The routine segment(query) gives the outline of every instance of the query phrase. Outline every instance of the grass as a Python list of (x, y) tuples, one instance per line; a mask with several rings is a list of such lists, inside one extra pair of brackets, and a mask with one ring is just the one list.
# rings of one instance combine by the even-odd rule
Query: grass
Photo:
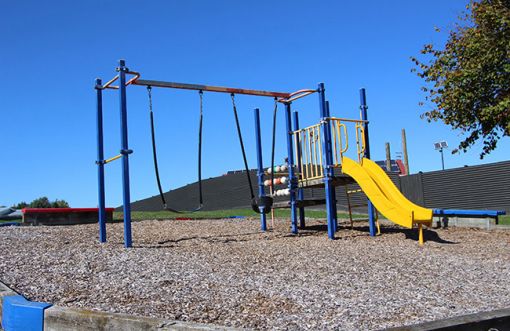
[[(200, 211), (193, 213), (183, 213), (179, 214), (166, 211), (147, 212), (135, 211), (132, 212), (132, 220), (138, 221), (140, 220), (155, 219), (159, 220), (168, 219), (173, 219), (181, 217), (187, 218), (200, 219), (229, 218), (227, 217), (234, 216), (257, 217), (259, 216), (250, 209), (233, 209), (231, 210), (205, 211)], [(312, 218), (326, 218), (326, 214), (325, 211), (319, 210), (306, 210), (306, 216)], [(275, 212), (275, 217), (284, 218), (290, 218), (290, 210), (284, 209), (277, 209)], [(504, 215), (499, 217), (499, 224), (504, 225), (510, 225), (510, 215)], [(123, 220), (123, 212), (114, 212), (113, 216), (114, 220)], [(348, 213), (338, 213), (338, 218), (349, 218)], [(0, 219), (0, 223), (12, 222), (21, 220), (4, 220)], [(366, 218), (368, 215), (356, 215), (355, 218)]]
[[(138, 221), (143, 220), (155, 219), (159, 220), (180, 218), (207, 219), (227, 218), (233, 216), (258, 217), (258, 214), (254, 213), (251, 209), (234, 209), (230, 210), (206, 211), (200, 211), (192, 213), (174, 213), (166, 211), (147, 212), (135, 211), (132, 212), (132, 220)], [(306, 218), (326, 218), (326, 212), (322, 210), (306, 210)], [(275, 217), (284, 218), (290, 218), (290, 209), (277, 209), (275, 212)], [(499, 217), (499, 224), (504, 225), (510, 225), (510, 215), (504, 215)], [(123, 220), (123, 212), (114, 212), (113, 220)], [(350, 216), (346, 213), (338, 212), (338, 218), (348, 219)], [(367, 218), (367, 215), (357, 214), (356, 213), (355, 218)]]
[[(206, 211), (200, 211), (192, 213), (174, 213), (166, 211), (147, 212), (135, 211), (132, 212), (132, 220), (139, 220), (156, 219), (160, 220), (165, 219), (185, 218), (202, 219), (227, 218), (233, 216), (258, 217), (258, 214), (254, 213), (251, 209), (234, 209), (230, 210)], [(312, 218), (326, 218), (326, 214), (325, 211), (319, 210), (316, 211), (312, 210), (306, 210), (306, 216)], [(290, 210), (278, 209), (275, 212), (275, 217), (286, 218), (290, 218)], [(123, 212), (114, 212), (114, 220), (123, 220)], [(338, 213), (338, 218), (348, 218), (348, 214), (342, 213)]]
[(510, 215), (501, 215), (503, 216), (499, 216), (499, 224), (504, 225), (510, 225)]

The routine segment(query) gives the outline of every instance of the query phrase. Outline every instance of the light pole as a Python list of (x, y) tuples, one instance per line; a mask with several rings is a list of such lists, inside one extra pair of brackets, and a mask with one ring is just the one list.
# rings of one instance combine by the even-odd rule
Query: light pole
[(439, 142), (434, 143), (435, 150), (439, 150), (440, 154), (441, 154), (442, 170), (444, 170), (444, 159), (443, 150), (449, 147), (446, 141), (441, 141)]

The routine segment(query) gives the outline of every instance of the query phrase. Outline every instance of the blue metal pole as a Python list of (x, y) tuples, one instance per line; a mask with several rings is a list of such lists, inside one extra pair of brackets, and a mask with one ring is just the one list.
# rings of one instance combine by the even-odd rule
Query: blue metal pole
[[(331, 192), (330, 192), (333, 202), (332, 209), (333, 207), (333, 218), (334, 230), (336, 233), (338, 229), (337, 210), (337, 204), (335, 187), (332, 184), (330, 188)], [(329, 153), (331, 155), (330, 160), (330, 164), (332, 165), (333, 163), (332, 150), (332, 145), (331, 141), (332, 141), (331, 127), (332, 126), (328, 125), (328, 139), (331, 150)], [(329, 101), (326, 101), (326, 116), (330, 118), (330, 106)], [(331, 170), (334, 177), (334, 169), (332, 168)]]
[(328, 121), (326, 120), (327, 116), (327, 107), (325, 97), (325, 91), (324, 84), (320, 83), (318, 87), (318, 92), (320, 108), (320, 114), (323, 132), (322, 137), (322, 142), (324, 177), (326, 200), (326, 204), (328, 228), (328, 236), (331, 240), (335, 238), (335, 218), (333, 205), (335, 204), (334, 198), (331, 193), (333, 185), (332, 186), (333, 175), (334, 175), (332, 166), (331, 141), (329, 133), (330, 126)]
[[(305, 208), (300, 206), (299, 211), (299, 228), (304, 229), (306, 225), (305, 222)], [(297, 150), (297, 167), (298, 171), (301, 171), (301, 152), (299, 136), (298, 135), (296, 148)], [(298, 111), (293, 111), (294, 117), (294, 131), (300, 130), (299, 129), (299, 120)], [(304, 200), (304, 189), (302, 188), (298, 188), (297, 191), (297, 196), (298, 201), (300, 201)]]
[[(370, 236), (375, 236), (376, 234), (375, 216), (374, 209), (373, 205), (369, 199), (368, 201), (368, 208), (369, 228)], [(361, 114), (362, 120), (368, 121), (368, 117), (367, 112), (368, 107), (366, 103), (366, 93), (365, 88), (360, 88), (360, 100), (361, 106), (360, 104)], [(370, 159), (369, 131), (368, 122), (364, 122), (364, 127), (365, 145), (366, 143), (364, 157)]]
[[(259, 198), (265, 196), (264, 181), (264, 173), (262, 153), (261, 138), (260, 116), (258, 107), (254, 110), (255, 122), (256, 148), (257, 154), (257, 163), (258, 169), (257, 173), (258, 185), (258, 192)], [(260, 214), (260, 219), (261, 231), (267, 231), (266, 215), (263, 210), (259, 206)]]
[(125, 65), (125, 61), (120, 59), (118, 68), (119, 74), (119, 89), (121, 124), (121, 143), (122, 165), (123, 189), (123, 202), (124, 224), (124, 240), (126, 248), (132, 247), (131, 217), (130, 194), (129, 165), (129, 154), (133, 152), (128, 147), (128, 132), (127, 111), (126, 82), (126, 78), (125, 76), (128, 69)]
[(97, 159), (96, 163), (98, 166), (98, 212), (99, 234), (99, 239), (102, 243), (106, 242), (106, 223), (105, 200), (105, 190), (104, 167), (104, 156), (103, 133), (103, 120), (102, 97), (102, 83), (101, 79), (95, 79), (95, 86), (97, 97), (96, 106), (97, 104)]
[(286, 102), (285, 107), (285, 111), (286, 125), (287, 137), (288, 163), (289, 182), (288, 186), (290, 190), (291, 217), (291, 231), (294, 235), (298, 233), (297, 220), (296, 195), (297, 183), (297, 179), (294, 172), (294, 165), (293, 142), (292, 124), (291, 111), (291, 104)]

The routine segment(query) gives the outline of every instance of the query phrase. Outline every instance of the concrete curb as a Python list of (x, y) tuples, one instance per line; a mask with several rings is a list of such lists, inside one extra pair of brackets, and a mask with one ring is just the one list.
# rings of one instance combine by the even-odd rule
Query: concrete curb
[[(135, 331), (147, 331), (151, 330), (166, 331), (216, 331), (221, 330), (230, 331), (241, 330), (239, 329), (207, 324), (203, 324), (145, 317), (122, 314), (54, 306), (44, 309), (44, 331), (108, 331), (112, 330)], [(1, 282), (0, 283), (0, 330), (2, 330), (2, 324), (1, 326), (4, 297), (16, 296), (20, 295)]]
[(0, 331), (2, 328), (1, 323), (2, 319), (3, 303), (3, 297), (8, 296), (12, 296), (17, 295), (19, 294), (15, 292), (1, 282), (0, 283)]
[[(44, 331), (108, 331), (112, 330), (135, 331), (217, 331), (222, 330), (229, 331), (242, 330), (238, 329), (208, 324), (203, 324), (137, 316), (130, 315), (64, 307), (52, 306), (44, 310)], [(488, 330), (492, 328), (496, 330), (505, 330), (510, 329), (510, 308), (484, 312), (407, 326), (385, 329), (391, 331), (424, 331), (441, 330), (445, 331), (478, 330)], [(19, 295), (0, 281), (0, 322), (2, 321), (2, 308), (3, 298), (7, 296), (14, 296)]]
[(465, 315), (452, 318), (417, 324), (408, 326), (385, 329), (387, 331), (449, 331), (478, 330), (482, 331), (489, 330), (510, 330), (510, 308), (503, 309), (466, 315)]
[(54, 306), (45, 310), (44, 331), (75, 331), (112, 330), (135, 331), (147, 331), (152, 330), (165, 331), (170, 330), (174, 331), (209, 330), (239, 330), (236, 329), (205, 324), (200, 324), (163, 319), (142, 317), (124, 314), (102, 312)]

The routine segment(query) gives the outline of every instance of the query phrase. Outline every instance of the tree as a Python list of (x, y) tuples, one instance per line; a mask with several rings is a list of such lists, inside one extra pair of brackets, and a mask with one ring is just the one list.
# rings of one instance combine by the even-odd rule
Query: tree
[(21, 202), (17, 204), (12, 206), (13, 209), (21, 209), (25, 208), (29, 206), (29, 204), (24, 201)]
[(33, 208), (69, 208), (69, 203), (64, 200), (61, 200), (57, 199), (52, 202), (45, 196), (33, 200), (29, 205), (24, 202), (22, 202), (13, 207), (17, 209), (21, 209), (26, 207)]
[[(448, 39), (443, 50), (437, 49), (431, 44), (425, 45), (421, 51), (426, 60), (420, 60), (415, 57), (410, 57), (417, 67), (412, 70), (426, 82), (422, 90), (426, 93), (425, 100), (427, 105), (432, 104), (431, 109), (424, 112), (421, 116), (430, 122), (439, 120), (455, 129), (460, 129), (465, 138), (453, 152), (465, 151), (479, 141), (483, 142), (480, 158), (484, 157), (496, 148), (498, 140), (502, 137), (510, 135), (510, 0), (483, 0), (466, 5), (467, 10), (449, 33)], [(424, 106), (425, 102), (419, 104)]]
[(64, 200), (60, 200), (56, 199), (53, 203), (52, 201), (52, 208), (69, 208), (69, 203)]
[(32, 201), (29, 206), (31, 208), (51, 208), (52, 206), (48, 198), (44, 196), (45, 197), (41, 197)]

